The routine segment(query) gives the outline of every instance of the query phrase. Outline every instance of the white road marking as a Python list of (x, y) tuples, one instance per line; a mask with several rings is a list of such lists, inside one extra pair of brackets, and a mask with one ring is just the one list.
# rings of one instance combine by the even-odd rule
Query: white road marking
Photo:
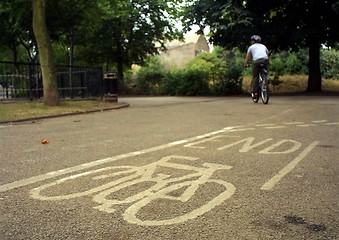
[(252, 130), (256, 130), (256, 128), (240, 128), (238, 129), (232, 129), (231, 132), (238, 132)]
[(131, 157), (142, 155), (147, 153), (154, 152), (165, 149), (180, 145), (186, 143), (213, 136), (222, 133), (229, 132), (236, 127), (227, 127), (220, 130), (202, 135), (182, 140), (173, 142), (155, 147), (150, 148), (139, 151), (132, 152), (116, 156), (98, 160), (91, 162), (72, 167), (67, 168), (28, 178), (9, 183), (0, 185), (0, 192), (3, 192), (32, 184), (38, 182), (53, 178), (59, 176), (90, 168), (96, 166), (107, 163), (112, 162)]
[[(233, 166), (204, 162), (201, 167), (183, 163), (171, 162), (172, 159), (178, 159), (192, 161), (198, 160), (199, 158), (186, 156), (172, 155), (162, 158), (158, 161), (142, 166), (129, 166), (107, 167), (73, 175), (45, 184), (31, 190), (29, 195), (34, 199), (55, 201), (76, 198), (80, 197), (91, 196), (93, 201), (98, 204), (93, 208), (108, 213), (112, 213), (116, 211), (117, 206), (130, 205), (123, 215), (126, 221), (133, 224), (153, 226), (175, 224), (193, 219), (206, 213), (221, 204), (233, 195), (237, 188), (231, 183), (221, 180), (212, 177), (216, 171), (225, 170), (229, 170)], [(143, 212), (143, 208), (147, 205), (151, 205), (153, 209), (165, 207), (157, 204), (158, 200), (173, 202), (178, 205), (178, 208), (191, 204), (190, 200), (202, 186), (207, 184), (213, 184), (223, 188), (223, 190), (214, 195), (213, 194), (201, 205), (199, 200), (199, 204), (191, 211), (183, 211), (179, 216), (175, 214), (170, 219), (166, 218), (152, 219), (148, 220), (139, 218)], [(92, 180), (97, 180), (111, 178), (105, 184), (87, 189), (74, 189), (75, 192), (59, 195), (46, 195), (43, 191), (57, 185), (66, 183), (82, 177), (88, 177), (93, 174)], [(161, 166), (167, 169), (180, 170), (186, 170), (186, 173), (179, 176), (171, 176), (171, 173), (155, 173)], [(135, 191), (130, 191), (130, 187), (140, 184), (150, 182), (155, 183), (148, 188)], [(123, 191), (129, 194), (124, 198), (118, 197), (116, 193)], [(183, 190), (182, 194), (172, 195), (171, 193), (178, 190)]]
[(315, 123), (324, 123), (328, 121), (326, 120), (318, 120), (314, 121), (311, 122)]
[(266, 127), (273, 126), (276, 124), (259, 124), (254, 126), (258, 127)]
[(277, 129), (286, 128), (286, 126), (274, 126), (270, 127), (265, 127), (265, 129)]
[(283, 124), (289, 125), (293, 125), (304, 124), (304, 122), (288, 122)]
[[(293, 140), (284, 139), (263, 150), (258, 153), (265, 154), (288, 154), (293, 152), (299, 149), (302, 145), (301, 143)], [(291, 143), (294, 145), (288, 149), (287, 149), (284, 151), (277, 151), (273, 152), (272, 150), (286, 143)]]
[(239, 141), (231, 143), (231, 144), (226, 145), (222, 147), (217, 148), (217, 150), (223, 150), (237, 145), (243, 143), (242, 148), (238, 151), (244, 153), (249, 151), (268, 142), (274, 140), (271, 138), (269, 138), (260, 142), (253, 144), (252, 144), (255, 139), (254, 137), (250, 137), (243, 139)]
[(301, 125), (297, 125), (297, 127), (306, 127), (317, 126), (314, 124), (303, 124)]
[(339, 125), (339, 122), (334, 122), (332, 123), (325, 123), (325, 125)]
[(270, 190), (286, 175), (293, 170), (306, 155), (318, 144), (320, 143), (316, 141), (312, 143), (303, 151), (293, 160), (288, 164), (274, 176), (268, 181), (259, 189), (263, 190), (267, 190), (266, 191)]
[[(216, 136), (199, 141), (195, 142), (194, 142), (184, 145), (184, 147), (197, 148), (201, 149), (205, 149), (205, 147), (199, 146), (197, 146), (198, 144), (206, 142), (220, 142), (220, 140), (216, 140), (216, 139), (224, 137), (227, 137), (224, 135), (218, 135)], [(231, 137), (233, 137), (232, 135)]]

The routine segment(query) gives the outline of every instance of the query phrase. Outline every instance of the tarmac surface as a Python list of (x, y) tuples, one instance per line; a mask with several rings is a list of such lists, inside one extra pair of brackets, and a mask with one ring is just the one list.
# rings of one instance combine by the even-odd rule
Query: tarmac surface
[(339, 96), (280, 96), (271, 98), (268, 105), (252, 103), (249, 97), (174, 97), (120, 98), (118, 102), (127, 103), (129, 107), (108, 111), (7, 124), (0, 124), (0, 177), (0, 239), (217, 239), (339, 239), (339, 167), (338, 162)]

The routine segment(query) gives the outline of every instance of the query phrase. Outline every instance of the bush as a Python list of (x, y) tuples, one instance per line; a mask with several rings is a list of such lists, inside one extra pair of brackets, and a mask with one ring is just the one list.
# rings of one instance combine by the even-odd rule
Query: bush
[(138, 94), (149, 95), (157, 95), (161, 94), (163, 82), (166, 75), (165, 69), (164, 68), (161, 64), (159, 58), (156, 56), (154, 56), (150, 58), (147, 66), (140, 68), (140, 69), (137, 74), (136, 81), (136, 91)]
[(326, 79), (330, 78), (334, 79), (339, 80), (339, 51), (334, 49), (322, 49), (321, 54), (321, 66), (322, 74)]
[(275, 75), (279, 75), (279, 76), (287, 74), (307, 74), (308, 70), (308, 58), (307, 51), (305, 50), (299, 50), (298, 52), (282, 51), (271, 55), (270, 60), (270, 71), (275, 73)]
[(208, 82), (209, 78), (209, 73), (207, 69), (202, 68), (198, 68), (198, 64), (197, 66), (187, 68), (183, 71), (182, 80), (178, 90), (178, 95), (196, 96), (199, 95), (208, 95), (209, 93), (209, 86)]
[(182, 70), (178, 71), (168, 72), (166, 75), (163, 86), (163, 92), (165, 95), (176, 96), (174, 95), (179, 95), (179, 90), (182, 84), (183, 74), (184, 76), (184, 72), (185, 71)]
[(208, 71), (202, 67), (198, 68), (201, 65), (197, 64), (199, 65), (194, 65), (182, 70), (178, 70), (167, 73), (163, 86), (163, 93), (167, 95), (193, 96), (202, 95), (209, 95), (208, 75)]
[(274, 72), (277, 75), (283, 75), (285, 72), (285, 65), (283, 61), (280, 57), (279, 55), (278, 55), (271, 58), (270, 59), (270, 67), (269, 65), (270, 72)]
[(210, 93), (209, 88), (209, 83), (210, 75), (212, 71), (213, 65), (209, 60), (205, 60), (210, 58), (209, 53), (200, 53), (195, 59), (189, 62), (185, 69), (172, 71), (167, 73), (163, 85), (163, 93), (167, 95), (182, 95), (186, 96), (207, 95)]
[(213, 62), (213, 56), (210, 56), (210, 53), (204, 52), (198, 55), (195, 59), (188, 63), (185, 69), (183, 74), (182, 85), (180, 86), (179, 93), (181, 95), (204, 95), (209, 94), (209, 83), (214, 65)]
[(242, 75), (243, 68), (242, 63), (243, 65), (243, 59), (244, 58), (240, 57), (240, 53), (237, 49), (236, 51), (233, 51), (227, 52), (226, 59), (227, 72), (226, 73), (226, 83), (224, 91), (230, 93), (238, 93), (242, 92), (242, 83), (243, 79)]

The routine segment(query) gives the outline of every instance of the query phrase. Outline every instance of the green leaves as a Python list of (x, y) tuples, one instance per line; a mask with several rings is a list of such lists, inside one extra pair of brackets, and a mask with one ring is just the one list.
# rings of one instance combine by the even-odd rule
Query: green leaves
[[(58, 55), (62, 55), (62, 48), (65, 56), (74, 54), (74, 64), (82, 64), (105, 65), (109, 68), (117, 68), (118, 64), (128, 67), (133, 63), (143, 64), (147, 55), (157, 53), (156, 43), (174, 39), (182, 37), (182, 33), (176, 28), (176, 24), (182, 16), (182, 1), (178, 0), (99, 0), (95, 1), (79, 0), (75, 1), (65, 0), (48, 0), (47, 4), (46, 19), (49, 32), (54, 48), (58, 49)], [(34, 54), (35, 42), (32, 32), (31, 13), (31, 1), (23, 0), (2, 0), (0, 4), (0, 29), (4, 34), (0, 38), (0, 44), (16, 51), (23, 44), (30, 54)], [(70, 59), (60, 57), (57, 59)], [(69, 62), (57, 62), (60, 64)], [(12, 48), (13, 43), (17, 44)]]
[(322, 43), (326, 46), (334, 46), (339, 40), (339, 26), (335, 20), (339, 19), (338, 6), (338, 0), (314, 0), (296, 1), (276, 0), (272, 1), (254, 0), (197, 0), (187, 11), (187, 23), (196, 23), (202, 26), (209, 25), (211, 28), (211, 39), (214, 44), (218, 45), (231, 49), (235, 47), (245, 50), (249, 43), (250, 36), (254, 34), (258, 34), (262, 36), (264, 42), (270, 50), (291, 50), (295, 51), (305, 47), (309, 47), (309, 57), (310, 61), (309, 70), (309, 84), (308, 91), (317, 91), (321, 90), (321, 79), (319, 63), (319, 49)]

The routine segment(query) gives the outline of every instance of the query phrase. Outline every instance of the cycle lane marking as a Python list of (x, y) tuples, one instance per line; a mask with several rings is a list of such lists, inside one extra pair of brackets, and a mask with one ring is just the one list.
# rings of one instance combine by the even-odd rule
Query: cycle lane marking
[(301, 122), (302, 121), (289, 122), (281, 123), (284, 125), (276, 125), (272, 123), (262, 124), (255, 124), (254, 127), (238, 128), (231, 131), (239, 131), (237, 132), (245, 131), (256, 130), (256, 128), (273, 129), (280, 129), (285, 128), (288, 126), (292, 126), (301, 128), (314, 127), (318, 126), (318, 124), (323, 124), (324, 126), (328, 126), (339, 125), (339, 122), (328, 122), (328, 120), (314, 120), (309, 123)]
[(183, 146), (186, 148), (190, 147), (191, 148), (205, 149), (205, 147), (199, 146), (196, 145), (207, 142), (219, 142), (221, 141), (216, 139), (228, 137), (233, 137), (235, 138), (240, 136), (228, 136), (222, 135), (218, 135), (213, 137), (205, 139), (204, 139), (200, 141), (195, 141), (185, 145)]
[(329, 126), (334, 125), (339, 125), (339, 122), (335, 122), (331, 123), (325, 123), (325, 125), (331, 125)]
[[(196, 166), (185, 163), (179, 163), (171, 160), (187, 160), (192, 163), (200, 158), (176, 155), (171, 155), (163, 157), (157, 161), (146, 165), (137, 167), (130, 166), (108, 167), (74, 175), (42, 185), (30, 191), (30, 196), (35, 199), (44, 200), (54, 200), (52, 201), (64, 200), (92, 195), (92, 200), (97, 204), (93, 208), (103, 212), (110, 213), (114, 213), (117, 207), (123, 205), (129, 205), (122, 215), (127, 222), (134, 224), (152, 226), (175, 224), (193, 219), (208, 212), (224, 202), (234, 194), (236, 187), (231, 183), (211, 177), (217, 171), (231, 170), (232, 166), (207, 162), (204, 163), (200, 166)], [(46, 195), (42, 192), (48, 188), (92, 174), (103, 174), (98, 176), (94, 176), (92, 180), (98, 180), (112, 177), (113, 181), (107, 183), (84, 191), (78, 191), (64, 195)], [(181, 202), (186, 210), (180, 215), (175, 214), (169, 218), (146, 219), (140, 219), (139, 212), (143, 213), (143, 207), (156, 202), (158, 200), (165, 200)], [(222, 187), (223, 190), (218, 192), (197, 208), (191, 209), (189, 201), (195, 195), (197, 190), (206, 184), (216, 184)], [(171, 174), (155, 173), (159, 167), (163, 167), (178, 170), (184, 170), (190, 172), (183, 175), (171, 176)], [(145, 189), (139, 188), (135, 194), (129, 188), (139, 183), (154, 182), (153, 186)], [(116, 193), (126, 189), (131, 194), (125, 198), (112, 197)], [(108, 170), (113, 170), (120, 167), (125, 170), (121, 172), (105, 173)], [(185, 190), (180, 194), (171, 195), (172, 192), (181, 189)], [(122, 178), (117, 179), (114, 177), (122, 175)], [(125, 175), (129, 173), (133, 175)]]
[[(307, 147), (295, 158), (290, 162), (281, 170), (273, 177), (264, 184), (260, 189), (263, 190), (271, 190), (281, 179), (295, 168), (305, 156), (311, 152), (319, 143), (318, 141), (314, 141)], [(301, 148), (302, 144), (297, 141), (289, 139), (283, 139), (260, 151), (257, 152), (260, 154), (264, 154), (268, 155), (273, 154), (277, 155), (284, 154), (289, 154), (295, 152)], [(223, 150), (240, 145), (239, 153), (243, 153), (248, 152), (257, 148), (273, 140), (273, 138), (268, 138), (264, 140), (254, 143), (255, 137), (248, 137), (228, 144), (221, 147), (217, 148), (218, 151)], [(196, 145), (207, 142), (209, 139), (205, 140), (191, 143), (184, 146), (185, 147), (198, 148), (203, 149), (206, 147)], [(283, 151), (275, 151), (273, 150), (283, 145), (286, 143), (291, 145), (289, 148)], [(224, 137), (233, 138), (241, 137), (239, 136), (215, 136), (209, 141), (217, 141), (213, 139)], [(236, 132), (236, 130), (231, 130), (231, 132)]]
[(318, 126), (315, 124), (300, 124), (302, 125), (297, 125), (297, 127), (301, 127), (301, 128), (305, 127), (309, 127)]
[[(215, 170), (226, 170), (232, 168), (231, 166), (211, 163), (204, 163), (204, 167), (208, 164), (214, 167), (212, 172), (205, 168), (200, 168), (203, 174), (197, 179), (187, 182), (181, 182), (185, 179), (189, 179), (195, 175), (185, 177), (173, 178), (180, 183), (170, 186), (166, 186), (174, 180), (170, 179), (168, 174), (158, 174), (152, 177), (156, 165), (157, 166), (169, 167), (178, 169), (193, 170), (198, 169), (197, 167), (185, 165), (178, 163), (171, 163), (166, 160), (171, 159), (184, 159), (193, 161), (199, 159), (194, 157), (180, 156), (165, 156), (160, 161), (137, 168), (153, 169), (152, 174), (145, 170), (146, 175), (140, 179), (126, 179), (127, 183), (119, 182), (114, 182), (94, 188), (93, 191), (85, 191), (84, 194), (74, 194), (55, 196), (48, 196), (40, 195), (40, 192), (49, 187), (89, 174), (103, 172), (100, 170), (108, 170), (113, 167), (96, 170), (67, 177), (31, 190), (30, 194), (34, 198), (42, 200), (61, 200), (84, 196), (95, 193), (93, 199), (98, 205), (93, 208), (107, 213), (111, 213), (115, 211), (114, 206), (124, 204), (130, 204), (123, 214), (123, 218), (128, 223), (147, 226), (157, 226), (175, 224), (187, 221), (202, 215), (221, 204), (227, 199), (231, 197), (237, 188), (232, 184), (218, 179), (208, 179)], [(185, 214), (164, 219), (160, 218), (154, 219), (141, 219), (137, 216), (141, 209), (159, 199), (168, 200), (175, 200), (184, 203), (194, 195), (196, 191), (196, 187), (209, 182), (213, 182), (224, 186), (225, 191), (216, 196), (209, 202), (194, 210), (185, 212)], [(289, 139), (278, 140), (278, 141), (258, 152), (262, 154), (288, 154), (296, 151), (301, 148), (301, 143), (297, 141)], [(147, 181), (156, 182), (156, 185), (151, 189), (143, 191), (139, 194), (130, 196), (123, 200), (109, 198), (110, 195), (126, 187), (135, 185), (143, 181)], [(273, 141), (273, 139), (269, 138), (262, 141), (256, 142), (254, 137), (248, 137), (216, 149), (221, 150), (240, 145), (239, 152), (247, 152), (258, 148), (266, 143)], [(205, 143), (209, 141), (214, 142), (219, 140), (219, 138), (237, 138), (241, 136), (222, 136), (219, 135), (196, 141), (195, 144), (188, 143), (182, 147), (201, 148), (206, 148), (196, 145)], [(299, 161), (311, 151), (318, 142), (314, 142), (312, 148), (308, 147), (292, 161), (294, 164), (290, 171), (292, 171)], [(187, 186), (189, 188), (180, 196), (173, 196), (168, 193)], [(272, 151), (285, 143), (292, 144), (289, 149), (282, 151)], [(271, 185), (272, 189), (276, 182), (280, 181), (289, 171), (283, 171), (280, 178)], [(98, 177), (101, 178), (111, 177), (110, 175), (105, 174)]]
[[(232, 184), (228, 184), (220, 180), (214, 180), (214, 182), (225, 186), (225, 190), (232, 190), (219, 195), (209, 204), (206, 204), (197, 209), (182, 216), (175, 217), (170, 219), (142, 220), (137, 217), (137, 213), (145, 206), (158, 199), (178, 200), (184, 202), (187, 198), (189, 199), (196, 191), (188, 191), (183, 195), (179, 197), (173, 197), (167, 193), (177, 189), (172, 186), (159, 191), (159, 193), (152, 194), (146, 198), (131, 205), (124, 214), (124, 218), (127, 222), (140, 225), (146, 225), (151, 226), (173, 224), (183, 222), (204, 214), (223, 202), (233, 194), (236, 188)], [(188, 146), (194, 148), (198, 144), (203, 143), (208, 141), (212, 142), (219, 141), (219, 138), (226, 137), (236, 138), (241, 136), (221, 136), (215, 134), (224, 134), (228, 132), (235, 132), (236, 129), (224, 128), (225, 129), (194, 137), (188, 140), (195, 141), (192, 145), (187, 139), (169, 143), (168, 146), (178, 146), (187, 143), (184, 147)], [(283, 139), (257, 153), (266, 154), (286, 154), (297, 151), (301, 147), (301, 143), (294, 140), (287, 139)], [(253, 137), (249, 137), (227, 145), (216, 150), (223, 150), (237, 145), (242, 144), (239, 152), (248, 152), (273, 140), (272, 137), (259, 142), (254, 142), (255, 138)], [(106, 191), (100, 186), (97, 190), (101, 192), (95, 197), (95, 202), (103, 204), (97, 209), (108, 213), (114, 209), (111, 210), (112, 202), (115, 206), (114, 201), (105, 198), (115, 189), (110, 188)], [(305, 150), (296, 158), (291, 162), (299, 160), (290, 171), (292, 171), (295, 167), (313, 148), (308, 151)], [(272, 150), (286, 143), (293, 144), (288, 150), (275, 152)], [(158, 177), (152, 179), (160, 182), (158, 183), (163, 185), (166, 181), (168, 175), (158, 175)], [(144, 150), (133, 152), (134, 156), (146, 153)], [(43, 187), (31, 189), (38, 192), (44, 189)], [(61, 180), (60, 184), (67, 179), (75, 177), (71, 176)], [(88, 173), (83, 173), (75, 175), (80, 177)], [(195, 180), (195, 184), (200, 184), (205, 181), (200, 182)], [(59, 200), (52, 197), (46, 197), (52, 200)], [(278, 183), (288, 172), (281, 176)], [(68, 199), (68, 197), (60, 196), (64, 199)], [(169, 166), (174, 166), (178, 164), (172, 164)], [(183, 187), (188, 185), (183, 183)], [(124, 185), (119, 185), (119, 189)], [(205, 148), (201, 146), (197, 148)], [(90, 175), (92, 172), (88, 172)], [(37, 198), (41, 198), (36, 196), (33, 194)], [(42, 197), (41, 200), (45, 200)]]
[(324, 123), (328, 121), (326, 120), (316, 120), (312, 121), (312, 123)]
[(302, 161), (305, 156), (313, 150), (315, 146), (319, 144), (319, 143), (320, 142), (316, 141), (312, 143), (306, 148), (294, 159), (290, 162), (282, 169), (275, 175), (263, 185), (263, 186), (259, 189), (268, 191), (270, 190), (286, 175), (293, 170), (294, 170), (297, 165)]
[[(58, 170), (24, 179), (1, 185), (0, 186), (0, 192), (4, 192), (13, 189), (28, 185), (66, 174), (82, 170), (96, 166), (110, 162), (116, 161), (127, 158), (137, 156), (148, 153), (157, 151), (168, 148), (195, 141), (201, 139), (208, 138), (215, 135), (229, 131), (230, 132), (234, 132), (253, 131), (257, 129), (254, 127), (232, 126), (234, 127), (227, 127), (220, 130), (190, 138), (177, 141), (143, 150), (119, 155), (86, 163), (76, 166)], [(328, 122), (328, 120), (316, 120), (312, 122), (324, 123), (324, 125), (330, 126), (339, 124), (339, 122)], [(304, 122), (296, 122), (285, 122), (284, 125), (297, 125), (304, 124)], [(271, 129), (276, 128), (281, 128), (281, 126), (270, 126)], [(261, 126), (262, 127), (266, 124), (256, 124)], [(265, 127), (268, 128), (268, 126)]]
[(286, 128), (286, 126), (272, 126), (268, 127), (265, 127), (265, 129), (277, 129)]
[(177, 141), (172, 142), (158, 146), (142, 150), (119, 155), (94, 161), (71, 167), (54, 171), (47, 173), (8, 183), (6, 184), (0, 185), (0, 192), (4, 192), (21, 187), (25, 186), (56, 177), (82, 170), (101, 165), (107, 163), (112, 162), (131, 157), (133, 157), (149, 153), (158, 151), (191, 142), (206, 138), (222, 133), (228, 132), (240, 126), (235, 126), (231, 127), (227, 127), (220, 130), (215, 131), (205, 134), (185, 139)]
[(266, 127), (273, 126), (276, 124), (270, 123), (266, 124), (257, 124), (254, 126), (259, 127)]
[(287, 125), (293, 125), (304, 124), (304, 122), (287, 122), (283, 124)]

